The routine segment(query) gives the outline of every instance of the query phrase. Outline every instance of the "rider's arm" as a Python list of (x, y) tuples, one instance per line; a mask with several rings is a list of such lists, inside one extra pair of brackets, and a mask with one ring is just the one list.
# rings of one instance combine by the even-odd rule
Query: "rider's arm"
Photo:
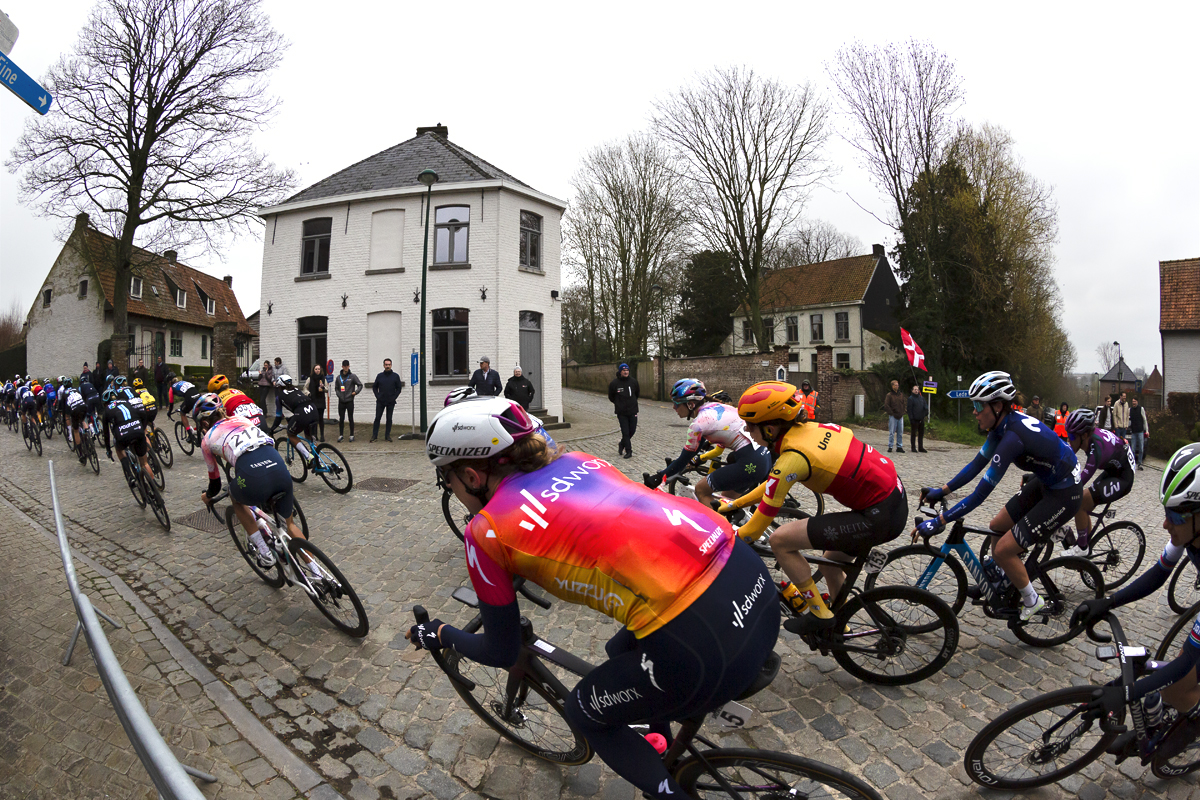
[(480, 602), (479, 608), (484, 630), (481, 634), (468, 634), (450, 625), (444, 625), (437, 637), (443, 646), (452, 647), (467, 658), (485, 665), (507, 669), (515, 663), (520, 652), (521, 639), (519, 610), (511, 575), (475, 543), (474, 536), (470, 527), (464, 536), (468, 568), (472, 583)]
[(748, 506), (761, 500), (766, 490), (767, 482), (764, 482), (748, 493), (741, 496), (729, 504), (731, 508), (740, 509)]
[(784, 451), (776, 461), (772, 471), (762, 487), (762, 500), (750, 520), (738, 529), (738, 536), (749, 542), (757, 540), (774, 519), (788, 494), (793, 483), (807, 479), (811, 473), (811, 467), (807, 459), (801, 454), (795, 451)]
[(703, 436), (703, 432), (698, 421), (693, 421), (689, 426), (689, 436), (679, 456), (665, 468), (663, 475), (675, 475), (682, 471), (686, 466), (698, 453)]
[(1147, 597), (1166, 583), (1184, 552), (1185, 548), (1176, 546), (1168, 542), (1162, 554), (1157, 562), (1136, 579), (1115, 593), (1111, 598), (1117, 607)]
[(699, 455), (699, 461), (707, 461), (715, 459), (721, 456), (724, 451), (724, 448), (720, 446), (715, 446), (710, 450)]
[[(1008, 466), (1023, 450), (1023, 443), (1017, 435), (1011, 432), (1006, 432), (996, 447), (982, 479), (971, 494), (941, 515), (943, 521), (950, 522), (962, 517), (980, 505), (990, 494), (1002, 478)], [(980, 460), (987, 461), (989, 448), (986, 442), (979, 454), (949, 485), (951, 489), (958, 488), (953, 484)]]
[(1149, 693), (1173, 684), (1187, 676), (1200, 662), (1200, 619), (1198, 619), (1183, 646), (1179, 655), (1167, 665), (1154, 671), (1147, 676), (1137, 681), (1131, 689), (1130, 700), (1139, 700)]
[(1080, 485), (1085, 486), (1097, 468), (1097, 456), (1099, 447), (1099, 443), (1094, 435), (1089, 446), (1086, 462), (1082, 471), (1080, 478)]
[(946, 484), (948, 492), (952, 492), (965, 485), (975, 477), (988, 463), (991, 457), (992, 443), (989, 438), (981, 448), (973, 459), (953, 478)]
[(206, 437), (201, 440), (200, 447), (205, 463), (209, 480), (208, 486), (205, 493), (209, 498), (215, 497), (221, 490), (221, 483), (219, 466)]

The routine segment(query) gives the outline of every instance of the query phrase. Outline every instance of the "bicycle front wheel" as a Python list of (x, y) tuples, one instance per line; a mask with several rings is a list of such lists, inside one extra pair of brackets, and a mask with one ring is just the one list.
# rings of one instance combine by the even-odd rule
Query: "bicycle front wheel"
[(1129, 521), (1122, 521), (1104, 527), (1090, 542), (1089, 554), (1085, 557), (1099, 569), (1105, 582), (1105, 588), (1110, 591), (1120, 586), (1136, 574), (1145, 553), (1145, 535), (1139, 525)]
[(226, 510), (226, 523), (230, 534), (238, 551), (253, 571), (257, 575), (269, 586), (277, 589), (285, 583), (281, 564), (277, 561), (271, 567), (263, 567), (258, 562), (257, 548), (249, 542), (249, 535), (237, 518), (234, 508), (231, 504)]
[(283, 458), (294, 483), (303, 483), (308, 473), (308, 467), (296, 448), (292, 446), (286, 435), (276, 439), (275, 444), (277, 450)]
[[(1060, 689), (1023, 703), (1005, 712), (983, 728), (966, 748), (964, 762), (967, 773), (973, 781), (985, 787), (1012, 790), (1025, 790), (1049, 784), (1074, 774), (1099, 757), (1117, 735), (1101, 730), (1099, 719), (1091, 718), (1082, 710), (1091, 700), (1095, 687), (1084, 686)], [(1121, 722), (1124, 716), (1124, 708), (1117, 715), (1116, 722)]]
[(1196, 569), (1189, 558), (1182, 558), (1175, 570), (1170, 582), (1168, 594), (1168, 602), (1171, 608), (1175, 613), (1182, 614), (1187, 613), (1190, 608), (1200, 601), (1200, 569)]
[(1036, 576), (1031, 576), (1031, 581), (1036, 591), (1045, 602), (1045, 608), (1026, 622), (1012, 621), (1010, 626), (1016, 638), (1035, 646), (1053, 646), (1069, 641), (1084, 630), (1083, 623), (1071, 628), (1070, 619), (1074, 611), (1083, 600), (1104, 597), (1105, 586), (1099, 569), (1087, 559), (1078, 557), (1062, 557), (1051, 560), (1040, 566)]
[(167, 468), (172, 468), (174, 458), (173, 451), (168, 438), (162, 431), (156, 428), (153, 435), (154, 445), (155, 449), (158, 453), (161, 460)]
[(349, 492), (353, 487), (353, 478), (351, 469), (341, 452), (331, 444), (321, 443), (316, 448), (320, 464), (320, 476), (329, 487), (337, 493), (344, 494)]
[[(297, 577), (320, 612), (339, 629), (353, 637), (364, 637), (370, 628), (365, 610), (353, 588), (340, 571), (322, 551), (307, 540), (294, 538), (289, 540), (288, 546), (292, 556), (294, 567), (305, 574)], [(310, 560), (320, 564), (321, 578), (314, 578), (311, 574)]]
[(703, 762), (695, 757), (689, 757), (680, 762), (674, 770), (674, 778), (684, 791), (695, 798), (728, 798), (730, 794), (717, 779), (717, 775), (744, 797), (797, 797), (841, 800), (882, 800), (881, 795), (867, 783), (837, 768), (789, 754), (755, 749), (723, 748), (702, 751)]
[(957, 647), (959, 636), (959, 623), (949, 606), (930, 592), (909, 586), (886, 586), (853, 596), (835, 613), (831, 636), (833, 657), (846, 671), (862, 680), (883, 685), (906, 685), (924, 680), (939, 671), (952, 657)]
[(1200, 611), (1200, 600), (1195, 604), (1186, 610), (1173, 624), (1159, 645), (1154, 656), (1155, 660), (1172, 660), (1189, 637), (1196, 618)]
[(168, 511), (163, 498), (158, 487), (154, 482), (147, 480), (143, 476), (142, 487), (143, 493), (147, 499), (147, 503), (155, 515), (156, 518), (168, 533), (171, 529), (171, 524)]
[(195, 448), (195, 444), (190, 438), (187, 429), (182, 420), (177, 420), (174, 427), (174, 434), (178, 445), (183, 453), (189, 456), (193, 454)]
[[(443, 668), (450, 677), (452, 687), (480, 718), (501, 735), (530, 754), (555, 764), (576, 765), (585, 763), (592, 758), (592, 750), (584, 737), (572, 728), (563, 711), (560, 699), (527, 676), (518, 681), (507, 671), (474, 662), (447, 648), (442, 650)], [(474, 687), (469, 689), (459, 679), (464, 679)]]
[(956, 616), (960, 613), (965, 604), (968, 580), (965, 569), (957, 558), (942, 555), (941, 550), (922, 544), (900, 547), (888, 553), (887, 561), (880, 572), (867, 574), (864, 584), (866, 590), (892, 585), (915, 586), (931, 592), (948, 605)]
[(465, 531), (473, 516), (451, 491), (444, 491), (442, 498), (442, 511), (448, 525), (459, 540), (465, 542)]
[(156, 452), (151, 448), (148, 452), (148, 462), (151, 468), (153, 483), (161, 490), (165, 490), (165, 478), (164, 469), (160, 460)]

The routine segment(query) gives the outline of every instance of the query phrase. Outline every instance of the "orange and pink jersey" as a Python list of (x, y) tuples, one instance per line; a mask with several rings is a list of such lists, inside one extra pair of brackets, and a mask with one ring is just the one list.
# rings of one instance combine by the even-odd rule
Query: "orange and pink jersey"
[(273, 440), (256, 425), (248, 420), (240, 417), (232, 417), (223, 419), (214, 425), (203, 437), (200, 447), (207, 469), (209, 479), (219, 478), (218, 463), (218, 456), (231, 467), (235, 465), (239, 456), (248, 451), (263, 446), (274, 446)]
[(652, 490), (627, 478), (608, 461), (575, 451), (532, 473), (516, 473), (506, 478), (481, 513), (472, 519), (465, 536), (467, 563), (479, 599), (491, 605), (505, 605), (515, 600), (511, 576), (524, 577), (564, 601), (586, 605), (624, 624), (638, 639), (647, 636), (677, 616), (707, 589), (728, 559), (735, 539), (731, 525), (721, 516), (691, 500)]

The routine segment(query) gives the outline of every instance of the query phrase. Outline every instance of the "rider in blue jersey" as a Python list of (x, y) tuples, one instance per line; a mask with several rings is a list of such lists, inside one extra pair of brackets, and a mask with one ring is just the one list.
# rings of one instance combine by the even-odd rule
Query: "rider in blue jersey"
[(968, 389), (976, 420), (988, 437), (975, 458), (944, 486), (923, 489), (923, 501), (936, 502), (946, 494), (963, 486), (986, 468), (983, 478), (972, 493), (938, 517), (921, 522), (917, 529), (923, 534), (940, 531), (946, 523), (959, 519), (980, 505), (998, 484), (1010, 464), (1035, 474), (990, 522), (995, 561), (1022, 595), (1023, 607), (1020, 618), (1025, 623), (1043, 609), (1046, 604), (1031, 583), (1021, 558), (1022, 553), (1044, 539), (1078, 510), (1081, 500), (1080, 468), (1073, 450), (1042, 422), (1012, 409), (1016, 391), (1008, 372), (992, 371), (979, 376)]

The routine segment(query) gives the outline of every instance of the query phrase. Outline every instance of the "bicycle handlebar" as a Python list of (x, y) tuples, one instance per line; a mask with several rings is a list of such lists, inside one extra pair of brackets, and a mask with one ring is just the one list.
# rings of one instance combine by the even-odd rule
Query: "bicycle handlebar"
[(207, 508), (213, 516), (217, 518), (220, 522), (220, 518), (215, 509), (215, 506), (217, 502), (229, 496), (229, 491), (226, 490), (211, 498), (212, 502)]
[[(1102, 643), (1112, 642), (1115, 638), (1118, 644), (1123, 645), (1126, 640), (1118, 619), (1114, 613), (1110, 610), (1101, 617), (1094, 620), (1087, 624), (1086, 629), (1087, 636), (1094, 641)], [(1102, 633), (1095, 630), (1095, 625), (1102, 621), (1107, 622), (1112, 631), (1112, 635)]]

